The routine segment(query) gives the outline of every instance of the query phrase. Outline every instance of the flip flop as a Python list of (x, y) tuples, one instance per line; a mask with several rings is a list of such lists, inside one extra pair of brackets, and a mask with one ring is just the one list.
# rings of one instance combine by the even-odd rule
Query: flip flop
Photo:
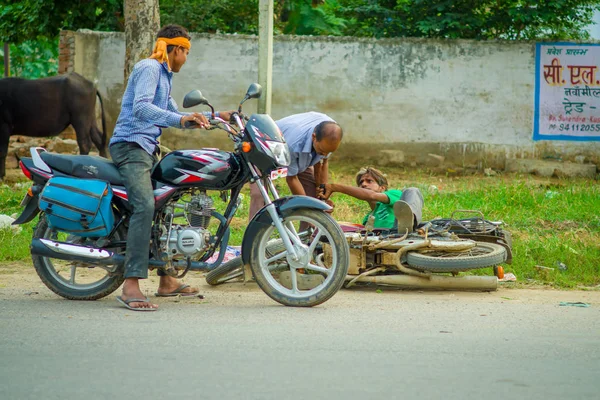
[(144, 307), (134, 307), (130, 306), (130, 303), (137, 302), (145, 302), (149, 303), (150, 302), (148, 297), (144, 298), (145, 299), (132, 298), (125, 300), (120, 296), (117, 296), (117, 301), (125, 307), (130, 310), (135, 311), (156, 311), (157, 309), (158, 308)]
[(173, 291), (169, 293), (165, 293), (163, 294), (156, 292), (155, 295), (157, 297), (177, 297), (175, 296), (189, 297), (198, 295), (199, 291), (189, 292), (184, 292), (182, 291), (190, 287), (190, 285), (186, 284), (182, 284), (182, 285)]

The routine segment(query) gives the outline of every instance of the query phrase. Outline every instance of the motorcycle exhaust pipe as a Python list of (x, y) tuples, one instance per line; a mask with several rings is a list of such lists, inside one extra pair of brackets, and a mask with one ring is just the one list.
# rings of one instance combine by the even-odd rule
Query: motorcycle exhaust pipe
[(79, 261), (91, 264), (108, 265), (123, 264), (125, 256), (106, 250), (83, 246), (43, 239), (34, 238), (31, 243), (30, 247), (32, 255), (42, 256), (52, 258), (73, 261)]
[[(96, 265), (120, 265), (124, 264), (125, 258), (123, 255), (112, 252), (108, 250), (54, 241), (46, 239), (42, 239), (34, 238), (30, 246), (31, 254), (34, 255), (70, 261), (78, 261)], [(157, 260), (149, 260), (149, 265), (155, 267), (163, 267), (167, 263)], [(185, 263), (175, 263), (176, 269), (181, 269), (185, 268)], [(201, 269), (196, 266), (197, 263), (192, 263), (195, 269)]]

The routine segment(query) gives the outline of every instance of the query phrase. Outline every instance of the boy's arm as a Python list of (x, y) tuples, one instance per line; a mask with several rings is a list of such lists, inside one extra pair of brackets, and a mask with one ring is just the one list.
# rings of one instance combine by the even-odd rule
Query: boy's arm
[(347, 185), (339, 184), (325, 184), (325, 189), (320, 190), (324, 198), (328, 198), (335, 192), (342, 193), (364, 201), (371, 202), (380, 202), (385, 204), (389, 204), (389, 199), (387, 195), (383, 193), (374, 192), (374, 191), (357, 187)]

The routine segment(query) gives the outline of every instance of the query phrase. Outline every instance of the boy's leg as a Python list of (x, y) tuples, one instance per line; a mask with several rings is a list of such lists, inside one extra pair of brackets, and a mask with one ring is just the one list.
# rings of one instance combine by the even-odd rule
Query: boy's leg
[(394, 214), (397, 220), (398, 230), (399, 233), (412, 232), (417, 225), (421, 222), (422, 216), (422, 211), (424, 203), (423, 197), (419, 189), (410, 187), (410, 188), (403, 189), (401, 199), (394, 204)]
[(402, 192), (401, 200), (407, 203), (411, 209), (411, 210), (414, 215), (414, 219), (415, 227), (422, 222), (422, 213), (424, 202), (423, 196), (419, 189), (412, 187), (408, 187), (410, 188), (405, 188)]

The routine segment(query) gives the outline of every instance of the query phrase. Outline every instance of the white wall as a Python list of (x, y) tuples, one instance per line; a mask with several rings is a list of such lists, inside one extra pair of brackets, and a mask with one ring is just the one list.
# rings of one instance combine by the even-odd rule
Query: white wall
[[(599, 142), (533, 142), (532, 137), (534, 94), (535, 42), (408, 39), (388, 39), (382, 40), (350, 38), (275, 36), (274, 48), (272, 116), (276, 119), (293, 113), (315, 110), (327, 113), (342, 125), (345, 131), (344, 143), (338, 156), (374, 158), (384, 150), (397, 150), (401, 160), (420, 163), (427, 159), (427, 153), (440, 154), (463, 164), (500, 166), (506, 157), (533, 157), (558, 156), (568, 159), (582, 154), (595, 162), (600, 156)], [(257, 38), (253, 36), (194, 34), (189, 58), (182, 70), (174, 79), (173, 97), (180, 105), (185, 92), (198, 88), (219, 109), (234, 109), (250, 83), (257, 80)], [(113, 125), (118, 115), (123, 88), (124, 34), (80, 31), (76, 35), (75, 70), (96, 82), (108, 105), (109, 118)], [(248, 101), (245, 111), (256, 111), (256, 103)]]

